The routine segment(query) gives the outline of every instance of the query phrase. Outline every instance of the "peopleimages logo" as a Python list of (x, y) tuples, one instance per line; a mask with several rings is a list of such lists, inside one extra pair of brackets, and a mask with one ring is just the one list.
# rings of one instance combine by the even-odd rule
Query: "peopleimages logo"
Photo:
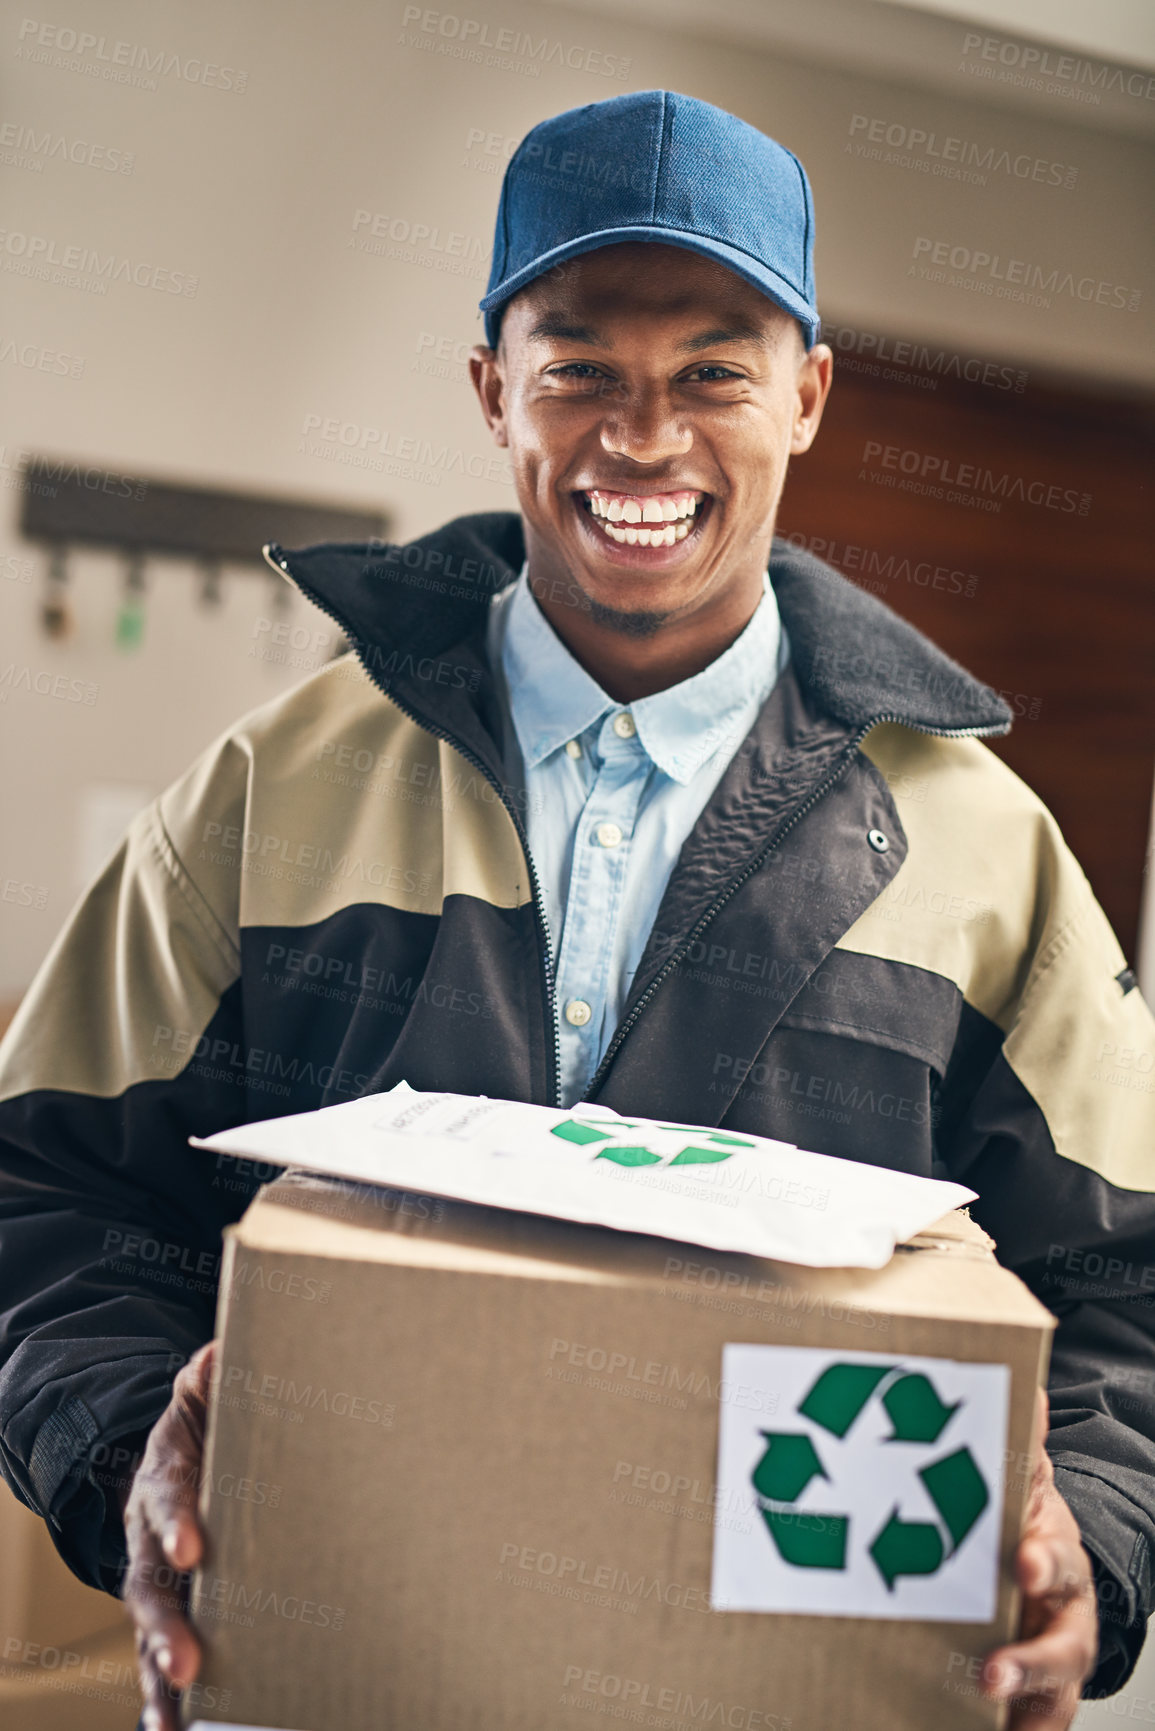
[(954, 378), (1022, 395), (1028, 379), (1027, 370), (983, 358), (845, 325), (827, 324), (824, 320), (821, 340), (835, 351), (841, 369), (868, 373), (890, 380), (909, 379), (919, 387), (936, 390), (939, 377)]
[(135, 157), (131, 152), (59, 133), (39, 132), (31, 125), (12, 122), (0, 123), (0, 162), (7, 166), (30, 167), (37, 172), (41, 172), (45, 161), (56, 160), (99, 169), (103, 171), (130, 174), (134, 171)]
[(996, 472), (975, 463), (960, 463), (939, 453), (917, 451), (868, 439), (864, 445), (859, 479), (961, 503), (981, 503), (984, 509), (999, 512), (1004, 502), (1015, 501), (1061, 512), (1088, 516), (1093, 495), (1041, 479)]
[(851, 117), (846, 152), (866, 160), (913, 168), (936, 177), (962, 180), (970, 184), (986, 185), (989, 173), (1070, 189), (1076, 184), (1079, 170), (1073, 165), (1037, 157), (914, 126), (855, 113)]
[(16, 58), (36, 64), (46, 64), (115, 82), (155, 91), (158, 77), (175, 77), (181, 81), (241, 94), (247, 86), (248, 72), (208, 60), (134, 42), (128, 42), (26, 17), (19, 26)]
[[(1089, 276), (1075, 277), (1073, 272), (1056, 267), (1048, 268), (1017, 258), (920, 236), (914, 242), (912, 257), (915, 262), (908, 268), (908, 275), (926, 276), (928, 280), (951, 280), (930, 274), (927, 267), (955, 272), (961, 277), (978, 278), (986, 293), (997, 293), (997, 298), (1028, 301), (1034, 296), (1067, 295), (1084, 303), (1137, 312), (1142, 291)], [(1050, 305), (1047, 298), (1033, 304)]]
[(0, 228), (0, 268), (11, 273), (48, 279), (53, 270), (63, 274), (54, 280), (66, 281), (69, 286), (89, 286), (92, 292), (105, 293), (109, 282), (127, 282), (137, 287), (190, 297), (195, 296), (199, 279), (185, 272), (171, 270), (141, 258), (112, 253), (103, 254), (91, 246), (58, 242), (57, 238)]
[(973, 75), (1098, 105), (1105, 90), (1145, 100), (1155, 99), (1155, 76), (1129, 68), (1123, 68), (1038, 46), (971, 31), (964, 36), (961, 69)]
[(495, 69), (521, 72), (535, 78), (546, 64), (623, 81), (629, 76), (630, 58), (542, 36), (536, 39), (528, 32), (506, 26), (492, 27), (488, 20), (442, 12), (413, 4), (404, 6), (399, 45), (446, 55)]

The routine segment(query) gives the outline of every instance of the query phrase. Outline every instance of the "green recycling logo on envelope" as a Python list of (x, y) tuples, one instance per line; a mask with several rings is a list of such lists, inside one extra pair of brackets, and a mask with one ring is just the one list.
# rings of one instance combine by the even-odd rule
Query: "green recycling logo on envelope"
[[(723, 1350), (718, 1463), (718, 1506), (749, 1517), (715, 1524), (711, 1604), (717, 1609), (985, 1622), (995, 1614), (1009, 1384), (1007, 1366), (830, 1349), (728, 1344)], [(761, 1402), (727, 1400), (727, 1391), (757, 1389)]]
[[(595, 1145), (589, 1149), (592, 1157), (611, 1161), (617, 1165), (634, 1168), (657, 1165), (715, 1164), (732, 1157), (736, 1149), (753, 1149), (756, 1145), (752, 1139), (695, 1126), (669, 1124), (647, 1120), (613, 1120), (571, 1117), (551, 1127), (550, 1134), (579, 1146)], [(672, 1136), (678, 1139), (676, 1151), (665, 1153), (654, 1144)], [(643, 1139), (636, 1135), (639, 1128), (643, 1131)]]

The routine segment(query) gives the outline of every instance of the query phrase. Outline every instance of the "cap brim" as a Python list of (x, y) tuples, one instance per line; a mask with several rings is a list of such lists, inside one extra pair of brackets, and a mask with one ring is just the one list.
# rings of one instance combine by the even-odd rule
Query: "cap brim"
[(804, 326), (807, 350), (816, 342), (821, 324), (817, 312), (793, 286), (754, 257), (731, 244), (709, 236), (652, 225), (635, 225), (599, 231), (577, 238), (543, 254), (506, 279), (479, 301), (479, 308), (488, 315), (506, 303), (518, 291), (559, 264), (577, 256), (612, 245), (635, 241), (676, 246), (719, 261), (751, 284)]

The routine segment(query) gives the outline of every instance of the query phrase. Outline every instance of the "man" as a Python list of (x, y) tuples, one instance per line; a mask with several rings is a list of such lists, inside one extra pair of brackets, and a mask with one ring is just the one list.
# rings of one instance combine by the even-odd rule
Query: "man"
[[(510, 454), (520, 512), (467, 517), (403, 547), (269, 549), (270, 560), (337, 621), (356, 649), (230, 729), (147, 811), (71, 918), (0, 1053), (2, 1380), (0, 1465), (18, 1495), (43, 1514), (72, 1569), (111, 1591), (121, 1581), (136, 1618), (149, 1725), (176, 1726), (174, 1688), (194, 1681), (198, 1646), (183, 1616), (179, 1578), (201, 1555), (194, 1502), (211, 1368), (215, 1257), (222, 1225), (240, 1215), (258, 1178), (186, 1148), (186, 1136), (408, 1083), (557, 1104), (591, 1098), (628, 1112), (776, 1134), (829, 1153), (962, 1180), (980, 1193), (972, 1212), (1060, 1318), (1018, 1575), (1025, 1595), (1021, 1637), (992, 1657), (983, 1687), (1015, 1702), (1013, 1725), (1068, 1726), (1081, 1693), (1116, 1690), (1130, 1675), (1152, 1604), (1150, 1553), (1155, 1536), (1155, 1358), (1142, 1272), (1155, 1221), (1150, 1099), (1101, 1080), (1105, 1053), (1153, 1049), (1155, 1030), (1107, 923), (1045, 809), (980, 742), (1010, 726), (1003, 703), (883, 606), (772, 534), (788, 463), (813, 443), (832, 378), (813, 297), (811, 192), (795, 157), (738, 119), (680, 94), (650, 90), (567, 112), (532, 130), (507, 169), (473, 380), (493, 440)], [(1081, 1256), (1107, 1278), (1081, 1286), (1067, 1277)], [(110, 1466), (144, 1453), (131, 1479)]]

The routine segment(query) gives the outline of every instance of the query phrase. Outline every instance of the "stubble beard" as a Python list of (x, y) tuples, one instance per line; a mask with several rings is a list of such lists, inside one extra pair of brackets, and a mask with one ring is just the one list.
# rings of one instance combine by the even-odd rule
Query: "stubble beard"
[(669, 613), (650, 610), (624, 610), (611, 607), (587, 595), (590, 618), (599, 626), (631, 639), (643, 639), (653, 636), (669, 618)]

